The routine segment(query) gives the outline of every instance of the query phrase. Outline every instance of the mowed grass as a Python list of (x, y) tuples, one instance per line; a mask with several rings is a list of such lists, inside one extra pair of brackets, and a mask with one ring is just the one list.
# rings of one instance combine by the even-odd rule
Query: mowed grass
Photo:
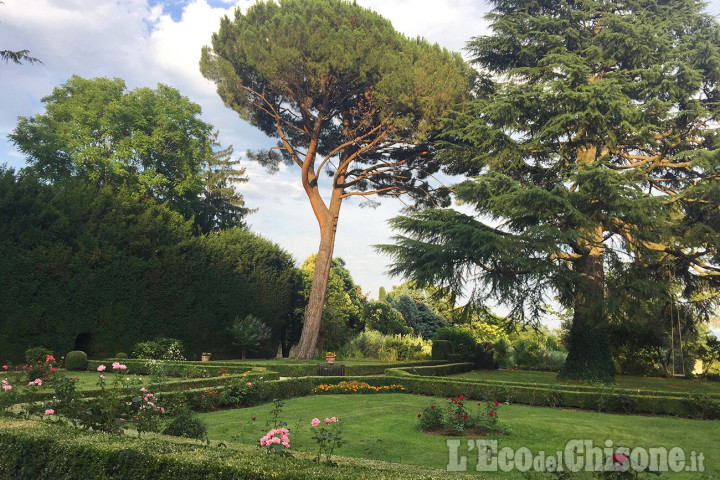
[[(661, 391), (679, 393), (701, 393), (720, 394), (720, 382), (715, 382), (698, 379), (672, 378), (644, 377), (634, 376), (616, 376), (615, 387), (640, 391)], [(582, 383), (557, 379), (557, 372), (528, 371), (524, 370), (476, 370), (460, 374), (455, 374), (448, 377), (469, 380), (513, 382), (524, 384), (565, 385), (583, 384)]]
[[(448, 461), (447, 437), (425, 434), (416, 429), (418, 412), (432, 403), (444, 408), (448, 400), (397, 393), (370, 395), (322, 395), (290, 399), (285, 402), (281, 416), (291, 430), (290, 438), (292, 449), (313, 453), (316, 446), (310, 437), (310, 423), (313, 418), (338, 417), (343, 423), (343, 436), (347, 443), (335, 451), (338, 455), (366, 458), (445, 469)], [(720, 437), (720, 421), (704, 421), (665, 417), (634, 416), (512, 405), (502, 405), (499, 414), (501, 421), (510, 428), (510, 435), (498, 437), (498, 449), (527, 447), (535, 454), (540, 451), (551, 453), (564, 450), (567, 442), (573, 439), (589, 439), (602, 448), (606, 440), (633, 447), (682, 447), (689, 457), (691, 451), (704, 452), (706, 473), (720, 475), (720, 455), (716, 448), (716, 439)], [(200, 415), (209, 425), (209, 436), (212, 441), (224, 441), (259, 445), (259, 439), (271, 428), (266, 425), (273, 407), (272, 403), (249, 408), (217, 411)], [(467, 456), (468, 471), (474, 471), (477, 461), (477, 450), (467, 451), (467, 439), (462, 439), (460, 453)], [(697, 478), (698, 474), (669, 472), (668, 478)], [(518, 472), (493, 474), (500, 478), (523, 478)], [(477, 403), (467, 402), (472, 409)]]

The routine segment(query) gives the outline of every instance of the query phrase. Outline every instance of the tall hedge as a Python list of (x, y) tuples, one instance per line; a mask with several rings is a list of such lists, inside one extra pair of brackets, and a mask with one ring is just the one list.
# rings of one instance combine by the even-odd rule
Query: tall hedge
[(297, 273), (292, 257), (275, 244), (246, 230), (235, 228), (203, 236), (194, 234), (192, 223), (157, 201), (128, 194), (120, 190), (77, 183), (49, 186), (31, 177), (0, 168), (0, 275), (0, 361), (21, 361), (24, 350), (30, 345), (44, 345), (60, 355), (72, 350), (83, 350), (92, 358), (109, 356), (118, 351), (131, 351), (136, 342), (169, 335), (182, 341), (190, 358), (204, 351), (211, 351), (217, 360), (237, 356), (227, 333), (227, 327), (237, 315), (253, 314), (271, 326), (274, 332), (267, 349), (276, 346), (292, 313), (296, 292)]

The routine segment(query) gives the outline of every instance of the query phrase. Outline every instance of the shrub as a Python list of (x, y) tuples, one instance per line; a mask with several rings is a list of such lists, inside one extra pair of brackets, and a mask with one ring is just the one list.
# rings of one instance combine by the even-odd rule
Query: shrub
[(500, 338), (494, 345), (494, 356), (495, 360), (499, 367), (510, 368), (514, 366), (512, 351), (512, 347), (509, 341), (504, 338)]
[(25, 359), (27, 364), (32, 365), (36, 364), (39, 362), (45, 362), (47, 357), (53, 355), (52, 351), (44, 347), (36, 347), (30, 348), (25, 351)]
[(467, 430), (472, 429), (482, 434), (493, 433), (506, 433), (506, 429), (498, 423), (498, 412), (500, 403), (496, 401), (490, 401), (486, 402), (485, 408), (480, 408), (474, 413), (470, 412), (466, 406), (465, 397), (461, 395), (456, 398), (452, 397), (445, 408), (432, 404), (424, 409), (418, 416), (418, 428), (423, 431), (435, 431), (442, 428), (447, 435), (462, 435)]
[(437, 330), (433, 338), (434, 342), (438, 340), (446, 340), (450, 342), (452, 347), (452, 353), (467, 356), (473, 356), (475, 353), (475, 348), (476, 342), (474, 336), (469, 331), (455, 327), (443, 327)]
[(166, 435), (181, 437), (191, 438), (199, 440), (207, 439), (207, 423), (202, 420), (196, 413), (186, 408), (182, 408), (174, 420), (161, 432)]
[(126, 353), (122, 352), (118, 352), (115, 356), (114, 358), (119, 359), (128, 359), (128, 355)]
[(432, 348), (432, 360), (447, 360), (452, 350), (452, 345), (450, 341), (446, 340), (434, 340)]
[(406, 361), (428, 359), (431, 351), (430, 342), (423, 340), (420, 336), (408, 335), (386, 335), (374, 330), (370, 330), (359, 334), (339, 350), (343, 358), (362, 358), (377, 359), (387, 361)]
[(497, 364), (494, 359), (494, 344), (491, 342), (483, 342), (476, 345), (475, 358), (475, 362), (478, 368), (483, 369), (497, 369)]
[(87, 370), (88, 358), (85, 352), (77, 350), (78, 351), (72, 351), (67, 354), (65, 358), (65, 368), (68, 370)]
[(182, 342), (173, 338), (157, 338), (159, 339), (143, 342), (136, 343), (133, 353), (134, 357), (143, 359), (162, 360), (184, 361), (185, 359), (182, 352), (183, 348)]
[(406, 324), (405, 320), (400, 312), (394, 308), (387, 302), (372, 301), (367, 303), (365, 309), (366, 327), (373, 330), (376, 330), (384, 334), (410, 334), (414, 331)]
[(270, 338), (272, 333), (270, 328), (264, 323), (256, 317), (252, 315), (248, 315), (243, 319), (237, 316), (229, 330), (234, 340), (233, 344), (239, 346), (241, 350), (241, 355), (243, 360), (245, 359), (247, 350), (257, 347), (261, 342)]

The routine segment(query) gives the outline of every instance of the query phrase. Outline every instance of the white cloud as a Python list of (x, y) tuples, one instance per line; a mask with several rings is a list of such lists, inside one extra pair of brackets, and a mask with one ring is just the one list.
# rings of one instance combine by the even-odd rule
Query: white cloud
[[(224, 106), (215, 92), (215, 86), (200, 75), (198, 64), (201, 47), (210, 43), (223, 15), (232, 16), (236, 6), (245, 9), (254, 2), (246, 0), (190, 0), (163, 2), (174, 10), (172, 16), (158, 4), (142, 0), (6, 0), (0, 7), (0, 48), (17, 50), (26, 49), (44, 62), (40, 65), (0, 65), (0, 137), (5, 137), (15, 126), (18, 115), (30, 116), (43, 110), (40, 99), (74, 74), (89, 78), (100, 76), (123, 78), (129, 88), (155, 87), (158, 82), (171, 85), (202, 107), (204, 119), (220, 130), (220, 140), (225, 145), (234, 144), (237, 156), (248, 149), (268, 148), (276, 143), (239, 118), (237, 114)], [(255, 230), (284, 247), (300, 262), (316, 251), (319, 240), (317, 224), (294, 168), (283, 168), (276, 176), (269, 176), (260, 166), (247, 163), (250, 182), (240, 187), (249, 207), (259, 207), (260, 211), (247, 219)], [(483, 33), (482, 13), (489, 9), (484, 3), (472, 0), (359, 0), (359, 4), (372, 9), (391, 20), (396, 29), (411, 37), (422, 36), (452, 50), (460, 50), (471, 36)], [(390, 286), (400, 280), (389, 280), (383, 275), (388, 259), (375, 253), (370, 245), (387, 242), (392, 234), (385, 221), (396, 215), (401, 205), (398, 201), (383, 200), (382, 206), (375, 210), (359, 208), (356, 201), (346, 201), (341, 212), (335, 254), (344, 258), (357, 283), (375, 296), (380, 285)], [(11, 144), (0, 141), (0, 163), (7, 162), (14, 167), (21, 167), (23, 163)]]

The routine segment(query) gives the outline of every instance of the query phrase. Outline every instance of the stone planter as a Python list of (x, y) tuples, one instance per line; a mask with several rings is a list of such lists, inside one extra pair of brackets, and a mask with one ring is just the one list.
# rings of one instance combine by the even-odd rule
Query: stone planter
[(336, 360), (336, 356), (326, 356), (326, 362), (329, 364), (334, 364), (335, 360)]

